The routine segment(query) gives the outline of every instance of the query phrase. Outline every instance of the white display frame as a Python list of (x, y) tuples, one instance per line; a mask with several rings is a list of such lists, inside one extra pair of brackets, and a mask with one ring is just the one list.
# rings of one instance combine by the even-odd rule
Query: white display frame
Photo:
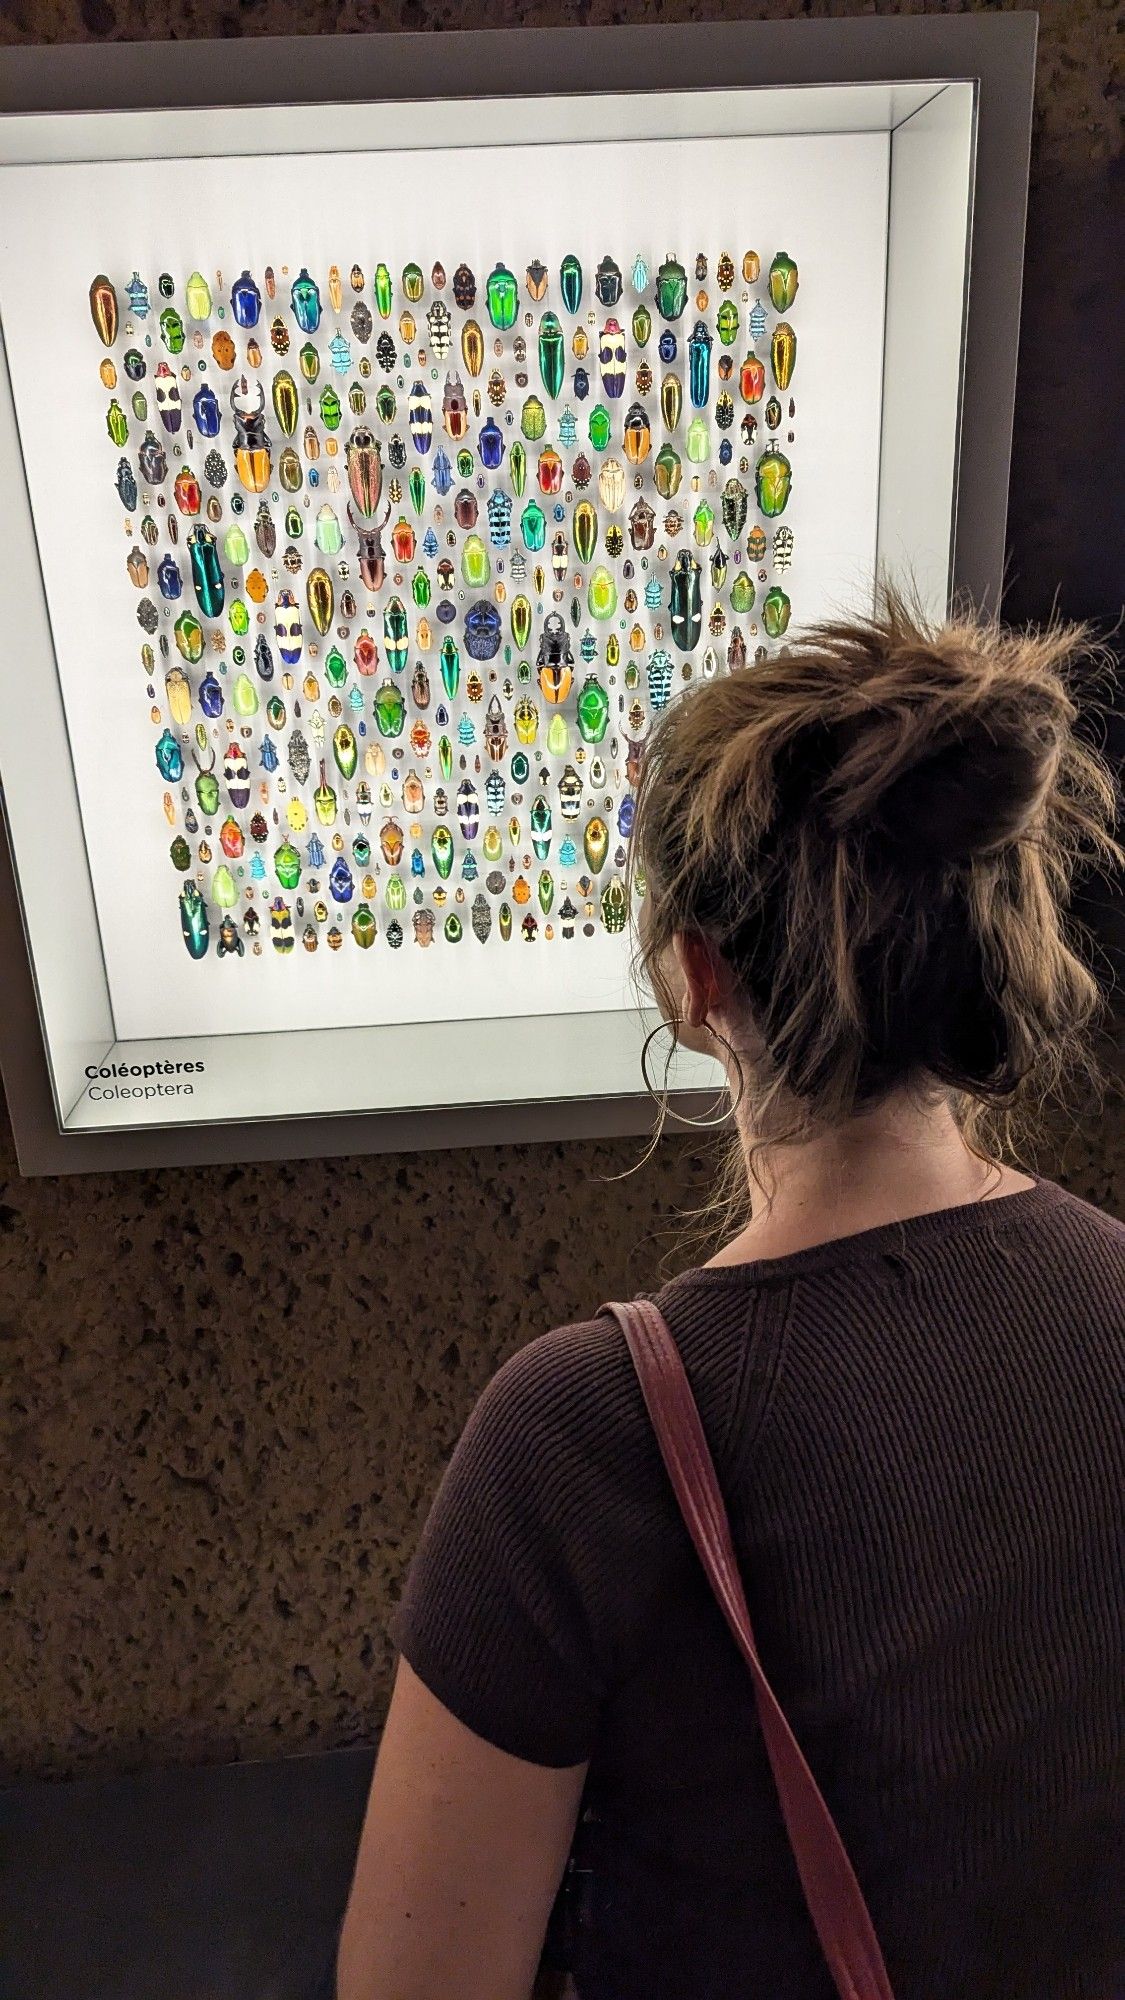
[[(615, 131), (623, 140), (752, 129), (755, 134), (884, 132), (888, 135), (887, 252), (876, 565), (910, 574), (938, 611), (956, 588), (993, 603), (999, 592), (1022, 246), (1035, 17), (744, 26), (734, 29), (613, 30), (248, 44), (238, 95), (257, 107), (253, 122), (200, 91), (208, 44), (99, 51), (96, 77), (82, 51), (26, 51), (0, 94), (0, 189), (7, 163), (261, 151), (283, 133), (292, 152), (293, 104), (332, 104), (331, 124), (302, 127), (302, 152), (343, 151), (370, 121), (368, 78), (378, 77), (384, 145), (396, 119), (406, 134), (418, 99), (441, 99), (446, 145), (479, 129), (478, 94), (503, 101), (506, 143), (529, 117), (541, 142), (560, 142), (596, 122), (598, 98), (627, 84), (635, 94), (615, 104)], [(640, 1039), (652, 1016), (635, 1009), (229, 1035), (156, 1042), (118, 1039), (105, 977), (76, 786), (60, 783), (52, 795), (50, 854), (30, 856), (37, 773), (9, 754), (1, 763), (12, 866), (0, 872), (0, 916), (11, 988), (3, 1037), (4, 1071), (23, 1171), (360, 1150), (640, 1130), (651, 1113), (636, 1070)], [(0, 365), (0, 470), (15, 501), (0, 564), (10, 658), (43, 665), (43, 685), (58, 688), (54, 639), (39, 576), (39, 555), (7, 368)], [(62, 695), (37, 709), (38, 767), (74, 774)], [(677, 1108), (689, 1112), (713, 1102), (714, 1066), (689, 1058), (674, 1078)], [(35, 881), (64, 873), (71, 916), (64, 933), (35, 904)], [(598, 91), (574, 87), (578, 40), (593, 54)], [(282, 1104), (266, 1082), (284, 1062), (288, 1079)], [(730, 88), (739, 75), (754, 75), (754, 90)], [(873, 29), (924, 31), (874, 38)], [(549, 74), (558, 87), (532, 98)], [(141, 1074), (99, 1078), (102, 1068)]]

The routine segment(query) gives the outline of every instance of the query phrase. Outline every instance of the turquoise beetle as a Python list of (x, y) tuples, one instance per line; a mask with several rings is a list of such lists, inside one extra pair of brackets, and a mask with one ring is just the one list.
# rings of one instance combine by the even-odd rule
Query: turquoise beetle
[(197, 884), (186, 881), (178, 897), (181, 927), (184, 943), (191, 958), (198, 961), (206, 955), (209, 945), (210, 929), (206, 905)]
[(199, 522), (188, 537), (188, 546), (191, 562), (193, 584), (201, 612), (207, 617), (216, 618), (222, 612), (225, 596), (225, 586), (214, 535)]

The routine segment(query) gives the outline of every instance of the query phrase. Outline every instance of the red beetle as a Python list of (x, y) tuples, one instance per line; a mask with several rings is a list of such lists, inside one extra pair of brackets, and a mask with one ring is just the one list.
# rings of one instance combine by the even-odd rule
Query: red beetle
[(562, 460), (554, 447), (547, 445), (539, 454), (537, 468), (538, 483), (542, 492), (546, 495), (558, 494), (562, 489), (564, 469)]

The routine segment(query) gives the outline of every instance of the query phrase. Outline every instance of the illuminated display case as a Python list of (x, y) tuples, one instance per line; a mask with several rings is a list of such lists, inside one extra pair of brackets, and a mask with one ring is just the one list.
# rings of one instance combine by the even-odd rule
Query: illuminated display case
[[(2, 675), (4, 1075), (25, 1172), (639, 1131), (650, 1115), (637, 1064), (649, 1014), (630, 981), (628, 850), (636, 773), (659, 712), (697, 682), (770, 656), (813, 618), (869, 602), (878, 573), (908, 577), (938, 611), (956, 588), (994, 602), (1002, 569), (1034, 50), (1033, 16), (247, 42), (234, 73), (216, 44), (7, 52), (0, 112), (0, 457), (8, 506), (0, 559), (6, 638)], [(670, 1081), (684, 1109), (710, 1101), (713, 1065), (685, 1056)]]

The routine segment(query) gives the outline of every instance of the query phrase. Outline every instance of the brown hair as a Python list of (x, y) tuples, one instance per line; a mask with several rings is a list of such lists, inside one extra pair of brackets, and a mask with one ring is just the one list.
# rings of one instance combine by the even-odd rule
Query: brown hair
[(904, 1086), (949, 1094), (967, 1136), (1010, 1143), (1011, 1114), (1085, 1058), (1085, 1031), (1100, 1004), (1098, 986), (1068, 937), (1064, 918), (1076, 869), (1084, 860), (1122, 857), (1112, 838), (1115, 791), (1104, 761), (1075, 735), (1077, 669), (1093, 656), (1085, 629), (1054, 622), (1043, 631), (1017, 632), (965, 613), (934, 626), (903, 596), (884, 589), (873, 617), (816, 625), (791, 649), (686, 692), (654, 729), (639, 778), (631, 862), (634, 890), (643, 869), (647, 906), (638, 955), (665, 1015), (676, 1020), (666, 963), (676, 933), (701, 933), (720, 949), (744, 994), (755, 1053), (744, 1079), (758, 1145), (791, 1140), (840, 1122)]

